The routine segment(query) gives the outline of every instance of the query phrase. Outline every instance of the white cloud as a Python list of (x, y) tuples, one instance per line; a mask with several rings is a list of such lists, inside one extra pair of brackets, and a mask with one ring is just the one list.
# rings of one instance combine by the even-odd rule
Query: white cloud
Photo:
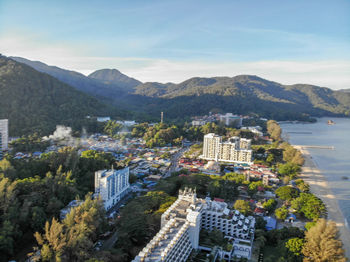
[(8, 56), (20, 56), (28, 59), (41, 61), (47, 64), (87, 74), (99, 69), (106, 68), (116, 68), (128, 75), (136, 78), (142, 81), (173, 82), (177, 83), (192, 77), (233, 76), (241, 74), (251, 74), (284, 84), (304, 83), (323, 86), (335, 89), (350, 88), (350, 60), (314, 61), (265, 61), (243, 62), (196, 61), (179, 61), (163, 59), (157, 59), (130, 57), (100, 57), (88, 56), (94, 51), (78, 46), (68, 45), (63, 43), (59, 44), (42, 44), (47, 42), (37, 40), (41, 37), (14, 34), (12, 35), (0, 36), (0, 52)]

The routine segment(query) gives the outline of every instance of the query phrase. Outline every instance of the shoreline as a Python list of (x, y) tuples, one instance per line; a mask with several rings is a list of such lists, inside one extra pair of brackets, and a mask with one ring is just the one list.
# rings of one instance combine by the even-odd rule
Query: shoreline
[(298, 149), (302, 154), (305, 160), (305, 162), (303, 166), (299, 177), (310, 185), (310, 191), (322, 200), (326, 207), (328, 214), (327, 219), (335, 222), (337, 226), (339, 231), (340, 237), (343, 243), (343, 249), (345, 250), (345, 254), (349, 261), (350, 255), (350, 231), (348, 226), (348, 222), (345, 218), (340, 208), (337, 200), (335, 196), (332, 192), (329, 186), (326, 178), (321, 172), (318, 167), (312, 159), (312, 157), (308, 150), (299, 146), (294, 146), (294, 148)]

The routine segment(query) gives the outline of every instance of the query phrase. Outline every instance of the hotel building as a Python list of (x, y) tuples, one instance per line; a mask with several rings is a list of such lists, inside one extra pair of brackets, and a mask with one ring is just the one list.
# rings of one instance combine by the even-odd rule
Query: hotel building
[(114, 206), (114, 205), (120, 201), (120, 199), (128, 193), (130, 188), (129, 179), (129, 168), (128, 167), (118, 170), (102, 170), (95, 172), (95, 194), (100, 196), (104, 203), (105, 210), (108, 210)]
[(237, 137), (231, 137), (227, 142), (222, 142), (222, 137), (217, 135), (213, 133), (210, 133), (204, 136), (203, 149), (203, 154), (201, 157), (202, 159), (220, 161), (227, 162), (248, 163), (252, 163), (252, 159), (251, 140)]
[(193, 249), (201, 249), (208, 250), (208, 247), (203, 247), (199, 245), (199, 235), (201, 228), (210, 231), (214, 229), (218, 229), (229, 239), (233, 246), (231, 251), (225, 252), (224, 259), (229, 260), (234, 256), (238, 257), (251, 258), (253, 239), (254, 241), (255, 220), (252, 216), (246, 217), (238, 211), (228, 209), (228, 205), (224, 202), (213, 201), (208, 197), (205, 199), (197, 198), (195, 191), (186, 188), (182, 191), (180, 190), (178, 198), (167, 210), (161, 217), (161, 229), (156, 235), (140, 252), (132, 262), (161, 261), (186, 261)]

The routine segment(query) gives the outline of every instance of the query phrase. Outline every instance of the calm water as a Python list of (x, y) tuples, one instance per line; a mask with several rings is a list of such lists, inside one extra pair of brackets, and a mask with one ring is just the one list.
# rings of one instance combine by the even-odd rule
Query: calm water
[[(317, 123), (311, 124), (281, 124), (283, 131), (283, 137), (288, 140), (291, 144), (302, 145), (315, 145), (334, 146), (336, 150), (320, 149), (308, 149), (314, 161), (325, 176), (333, 193), (337, 198), (340, 208), (348, 222), (350, 225), (350, 119), (340, 118), (319, 118)], [(337, 124), (333, 125), (327, 125), (328, 119), (332, 119)], [(289, 133), (292, 132), (311, 132), (311, 134), (307, 134)], [(341, 178), (346, 175), (349, 179), (347, 181)]]

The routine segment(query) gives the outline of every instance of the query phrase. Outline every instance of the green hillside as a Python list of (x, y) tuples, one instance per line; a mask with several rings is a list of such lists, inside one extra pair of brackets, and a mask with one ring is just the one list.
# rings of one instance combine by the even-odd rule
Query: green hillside
[(38, 132), (44, 134), (52, 132), (57, 124), (62, 124), (69, 125), (77, 129), (86, 123), (86, 116), (113, 115), (111, 116), (123, 115), (114, 109), (103, 104), (96, 99), (73, 88), (46, 74), (41, 73), (26, 65), (17, 62), (4, 56), (0, 56), (0, 119), (5, 118), (9, 119), (9, 131), (11, 136), (17, 136), (33, 132)]
[(145, 97), (157, 99), (157, 108), (152, 103), (144, 103), (143, 110), (153, 114), (157, 114), (161, 111), (166, 112), (169, 117), (180, 117), (184, 115), (191, 115), (204, 114), (210, 111), (232, 112), (242, 114), (246, 114), (250, 113), (278, 120), (287, 119), (303, 119), (309, 116), (340, 115), (349, 115), (350, 109), (350, 93), (336, 91), (326, 88), (309, 85), (300, 84), (288, 86), (260, 78), (256, 76), (246, 75), (242, 75), (231, 78), (227, 77), (201, 78), (192, 78), (179, 84), (170, 84), (148, 83), (143, 84), (136, 87), (135, 94), (141, 95)]

